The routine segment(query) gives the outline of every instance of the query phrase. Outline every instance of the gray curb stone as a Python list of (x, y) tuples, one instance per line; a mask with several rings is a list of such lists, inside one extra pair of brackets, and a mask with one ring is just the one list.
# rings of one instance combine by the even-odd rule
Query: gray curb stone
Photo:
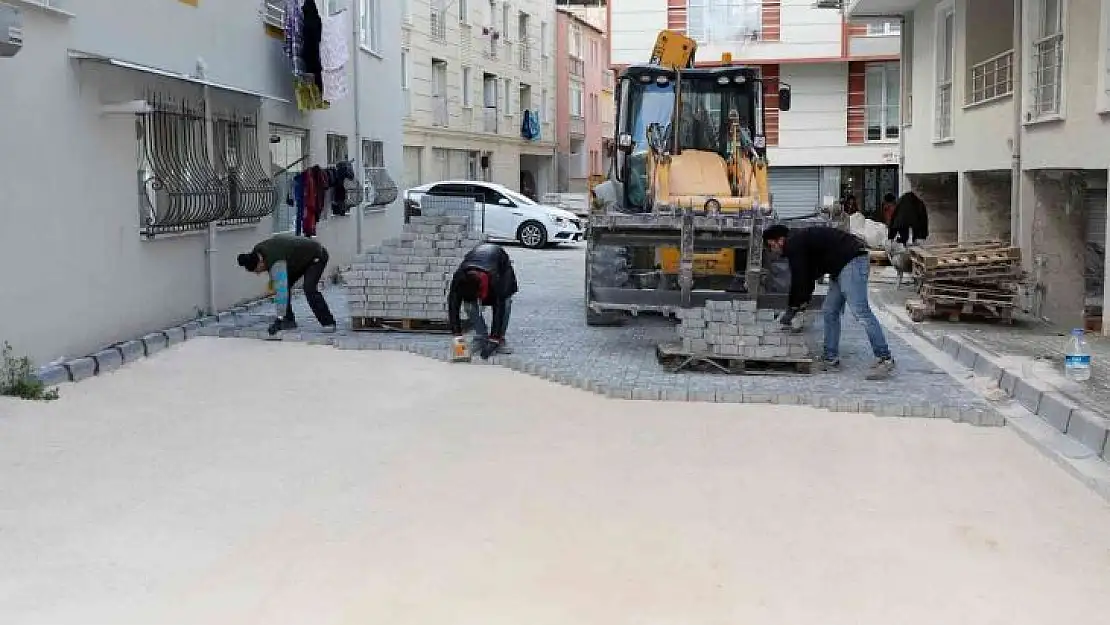
[(91, 357), (85, 357), (67, 361), (64, 365), (68, 372), (70, 380), (76, 382), (90, 378), (96, 375), (97, 367), (96, 361)]
[(1110, 430), (1110, 421), (1087, 410), (1080, 409), (1072, 412), (1071, 417), (1066, 434), (1070, 437), (1074, 438), (1096, 454), (1103, 458), (1107, 457), (1107, 441)]
[(1018, 402), (1031, 413), (1038, 414), (1042, 395), (1044, 394), (1045, 389), (1034, 380), (1028, 380), (1021, 378), (1017, 378), (1013, 395)]
[(130, 363), (145, 357), (144, 345), (139, 341), (135, 340), (131, 340), (120, 344), (116, 347), (121, 352), (123, 363)]
[(147, 357), (152, 356), (163, 350), (167, 347), (168, 343), (166, 335), (161, 332), (147, 334), (142, 339), (146, 352)]
[(109, 348), (97, 352), (92, 356), (96, 363), (96, 374), (99, 375), (106, 372), (118, 369), (123, 365), (123, 357), (120, 351), (115, 348)]
[(175, 345), (184, 342), (186, 339), (186, 333), (184, 327), (178, 327), (166, 329), (164, 333), (167, 340), (167, 346)]
[(49, 366), (42, 368), (36, 373), (35, 377), (39, 382), (48, 387), (58, 385), (70, 381), (70, 375), (68, 369), (62, 364)]
[(201, 326), (198, 322), (195, 321), (182, 324), (181, 328), (184, 333), (185, 340), (191, 339), (197, 336)]
[(1078, 406), (1058, 393), (1050, 392), (1042, 395), (1040, 405), (1040, 410), (1039, 415), (1061, 433), (1067, 432), (1073, 410), (1079, 410)]

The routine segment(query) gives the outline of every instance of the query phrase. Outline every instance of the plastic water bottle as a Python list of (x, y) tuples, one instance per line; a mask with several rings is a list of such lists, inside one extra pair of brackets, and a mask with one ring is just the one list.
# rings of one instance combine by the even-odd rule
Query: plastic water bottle
[(1084, 335), (1084, 329), (1073, 329), (1065, 351), (1065, 375), (1067, 379), (1074, 381), (1081, 382), (1089, 380), (1091, 375), (1090, 368), (1090, 353)]

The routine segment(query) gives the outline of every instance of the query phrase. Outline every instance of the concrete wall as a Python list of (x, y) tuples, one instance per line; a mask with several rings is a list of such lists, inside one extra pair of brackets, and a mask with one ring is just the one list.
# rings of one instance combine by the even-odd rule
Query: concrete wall
[(927, 243), (944, 243), (957, 241), (959, 226), (959, 186), (957, 176), (953, 174), (940, 174), (938, 175), (912, 175), (907, 177), (911, 188), (925, 203), (929, 217), (929, 235)]
[(1013, 48), (1013, 30), (1014, 4), (1013, 0), (980, 0), (971, 2), (963, 2), (956, 10), (962, 11), (963, 19), (957, 22), (963, 21), (965, 33), (974, 33), (964, 37), (965, 47), (965, 71), (973, 65)]
[(611, 47), (611, 62), (616, 65), (626, 65), (647, 62), (654, 40), (658, 32), (668, 27), (667, 12), (668, 0), (609, 0), (609, 39)]
[(1085, 296), (1084, 272), (1086, 259), (1085, 254), (1086, 215), (1081, 204), (1082, 183), (1079, 176), (1054, 173), (1038, 173), (1032, 177), (1033, 200), (1031, 248), (1035, 267), (1040, 265), (1044, 291), (1042, 315), (1054, 323), (1072, 327), (1083, 327)]
[(569, 50), (570, 28), (572, 17), (566, 13), (558, 11), (556, 16), (555, 29), (555, 61), (556, 83), (565, 87), (556, 90), (556, 140), (559, 153), (568, 154), (570, 149), (570, 92), (568, 87), (571, 83)]
[[(88, 51), (188, 74), (202, 57), (211, 80), (291, 100), (291, 78), (279, 41), (265, 34), (256, 3), (202, 3), (198, 9), (181, 3), (132, 0), (93, 0), (73, 5), (74, 19), (32, 11), (24, 12), (25, 49), (15, 58), (0, 60), (0, 84), (5, 85), (0, 128), (7, 150), (0, 172), (7, 226), (0, 230), (0, 256), (9, 268), (0, 305), (0, 340), (10, 340), (16, 351), (40, 362), (88, 353), (101, 346), (187, 320), (207, 305), (205, 237), (198, 233), (146, 241), (140, 239), (135, 126), (130, 116), (101, 116), (100, 105), (141, 97), (151, 90), (197, 100), (201, 88), (139, 72), (70, 61), (66, 49)], [(274, 102), (261, 106), (256, 98), (212, 90), (216, 109), (261, 115), (260, 150), (268, 170), (267, 123), (278, 122), (310, 130), (311, 163), (323, 163), (326, 131), (348, 135), (352, 150), (357, 149), (351, 100), (337, 104), (332, 110), (300, 115), (292, 105)], [(257, 226), (221, 232), (216, 242), (216, 306), (222, 308), (262, 294), (265, 283), (238, 268), (233, 258), (273, 231), (271, 219)], [(360, 110), (365, 136), (384, 140), (387, 166), (401, 165), (400, 97), (368, 100)], [(332, 252), (332, 263), (337, 266), (350, 260), (356, 247), (354, 217), (330, 219), (322, 225), (319, 238)], [(381, 58), (362, 53), (360, 71), (363, 84), (400, 85), (398, 57), (390, 52)], [(397, 205), (366, 218), (365, 241), (369, 243), (394, 233), (403, 219)], [(397, 50), (400, 15), (398, 5), (383, 3), (383, 50)]]
[(959, 191), (959, 240), (996, 239), (1005, 242), (1010, 242), (1011, 224), (1011, 188), (1009, 171), (993, 171), (991, 172), (966, 172), (961, 175), (961, 187)]

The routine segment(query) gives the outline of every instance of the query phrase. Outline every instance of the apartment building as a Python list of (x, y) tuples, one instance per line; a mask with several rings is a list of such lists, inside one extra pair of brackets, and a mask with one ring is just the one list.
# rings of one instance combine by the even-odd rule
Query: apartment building
[[(608, 0), (608, 20), (612, 62), (616, 68), (648, 61), (656, 33), (665, 28), (682, 32), (698, 41), (697, 65), (716, 65), (727, 52), (736, 64), (758, 66), (768, 85), (764, 100), (767, 111), (766, 135), (774, 206), (783, 217), (809, 214), (851, 192), (865, 212), (877, 211), (884, 194), (899, 192), (899, 87), (900, 21), (896, 19), (847, 20), (838, 8), (821, 8), (830, 3), (794, 0)], [(783, 113), (777, 109), (777, 81), (792, 87), (792, 110)]]
[(1008, 237), (1023, 249), (1023, 259), (1034, 280), (1030, 301), (1044, 317), (1062, 325), (1079, 327), (1085, 319), (1105, 315), (1107, 168), (1105, 149), (1110, 137), (1110, 0), (857, 0), (846, 5), (849, 16), (893, 16), (904, 22), (904, 171), (907, 183), (928, 202), (940, 238)]
[(317, 229), (317, 238), (328, 247), (333, 268), (348, 262), (359, 249), (399, 230), (403, 215), (390, 182), (401, 164), (400, 9), (388, 2), (312, 0), (348, 50), (346, 62), (331, 76), (347, 86), (325, 110), (298, 110), (290, 59), (283, 52), (284, 1), (213, 2), (205, 0), (0, 0), (0, 79), (5, 96), (0, 104), (0, 134), (4, 156), (0, 174), (5, 224), (0, 230), (0, 258), (7, 269), (0, 304), (0, 339), (42, 364), (64, 356), (73, 357), (263, 295), (266, 283), (237, 267), (236, 256), (273, 232), (291, 229), (291, 210), (284, 201), (291, 172), (354, 160), (355, 178), (337, 215), (327, 210)]
[(555, 190), (555, 0), (404, 0), (401, 26), (405, 117), (403, 188), (442, 179), (475, 179), (500, 183), (536, 198)]
[[(574, 12), (561, 8), (557, 12), (557, 39), (556, 68), (558, 84), (569, 85), (567, 89), (558, 89), (556, 108), (556, 128), (558, 143), (558, 172), (559, 192), (586, 193), (589, 177), (602, 175), (608, 169), (603, 147), (605, 135), (603, 124), (606, 77), (610, 74), (606, 36), (603, 30)], [(609, 100), (611, 106), (611, 85)]]

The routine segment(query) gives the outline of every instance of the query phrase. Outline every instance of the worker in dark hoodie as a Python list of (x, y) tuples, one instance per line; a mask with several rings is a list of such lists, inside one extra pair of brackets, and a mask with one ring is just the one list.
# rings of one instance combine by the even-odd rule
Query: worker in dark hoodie
[[(448, 295), (448, 314), (451, 331), (457, 338), (463, 335), (460, 317), (460, 309), (464, 303), (475, 332), (475, 349), (486, 360), (496, 352), (511, 353), (504, 340), (511, 312), (512, 297), (518, 292), (517, 281), (510, 257), (504, 249), (497, 245), (486, 243), (477, 246), (468, 252), (453, 276)], [(481, 311), (486, 305), (492, 309), (492, 320), (488, 330)]]
[(794, 318), (808, 303), (814, 291), (816, 281), (827, 274), (831, 277), (830, 286), (823, 305), (824, 345), (821, 364), (826, 371), (836, 371), (840, 364), (839, 353), (842, 315), (846, 305), (864, 327), (876, 360), (866, 376), (870, 380), (886, 379), (893, 373), (895, 365), (881, 326), (870, 307), (868, 300), (869, 254), (866, 243), (860, 238), (848, 232), (828, 226), (816, 226), (792, 231), (784, 225), (778, 224), (764, 230), (763, 239), (773, 252), (781, 254), (788, 260), (791, 271), (791, 283), (787, 310), (779, 320), (784, 327), (789, 326)]
[(291, 290), (298, 280), (303, 280), (303, 291), (313, 313), (326, 333), (335, 332), (336, 322), (323, 295), (319, 292), (319, 284), (329, 260), (328, 250), (315, 240), (290, 234), (277, 234), (257, 244), (250, 252), (238, 255), (238, 265), (255, 274), (269, 273), (272, 286), (277, 296), (275, 303), (278, 317), (268, 328), (269, 336), (275, 336), (279, 331), (295, 329), (297, 325), (293, 311)]

